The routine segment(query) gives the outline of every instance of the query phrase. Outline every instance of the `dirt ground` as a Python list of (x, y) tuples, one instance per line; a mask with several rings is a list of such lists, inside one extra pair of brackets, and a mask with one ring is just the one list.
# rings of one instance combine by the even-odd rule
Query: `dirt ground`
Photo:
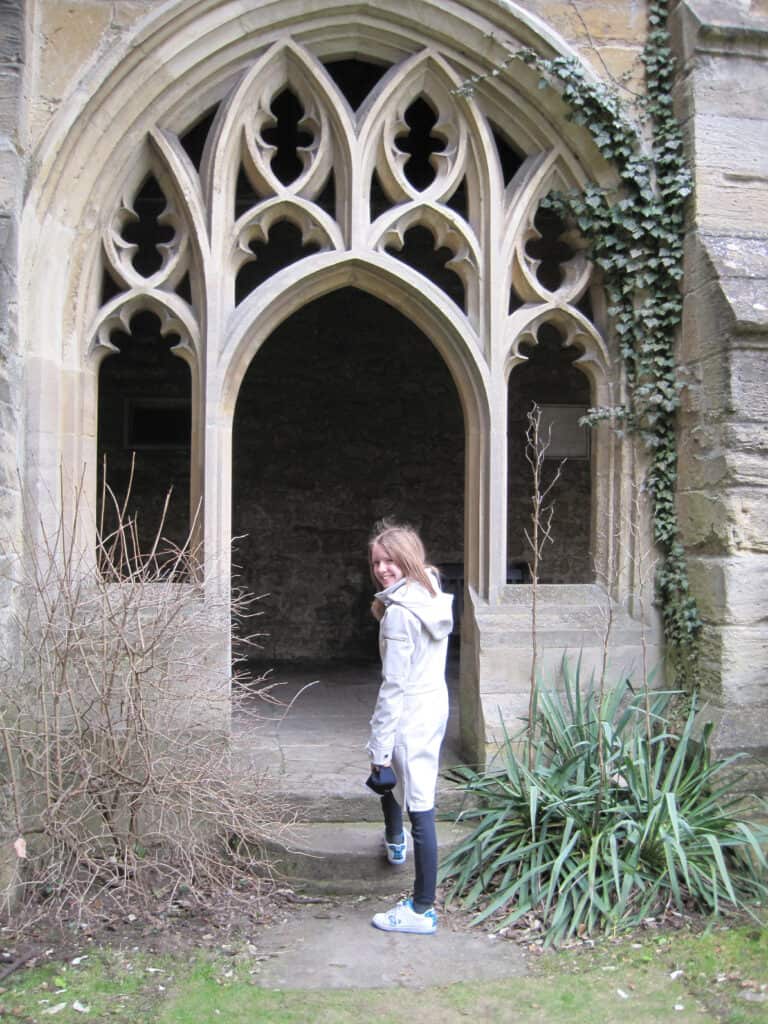
[[(255, 882), (251, 892), (209, 898), (205, 904), (194, 904), (182, 897), (169, 904), (158, 902), (127, 912), (114, 906), (106, 896), (96, 900), (85, 910), (79, 913), (31, 906), (16, 919), (0, 926), (0, 983), (16, 970), (36, 966), (42, 963), (70, 961), (94, 948), (107, 948), (145, 952), (156, 955), (191, 956), (200, 952), (226, 955), (248, 945), (260, 948), (270, 943), (278, 927), (284, 930), (308, 915), (334, 920), (346, 916), (351, 909), (361, 922), (361, 939), (368, 939), (375, 929), (367, 927), (366, 914), (384, 909), (382, 900), (374, 897), (306, 897), (278, 884)], [(441, 930), (487, 936), (487, 931), (471, 928), (469, 916), (453, 908), (446, 911), (438, 900)], [(524, 946), (537, 937), (524, 926), (506, 937)]]

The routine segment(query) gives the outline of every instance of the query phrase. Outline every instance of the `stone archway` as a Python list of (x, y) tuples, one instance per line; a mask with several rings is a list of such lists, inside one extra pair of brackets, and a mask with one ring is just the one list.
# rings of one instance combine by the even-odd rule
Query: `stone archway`
[[(245, 14), (236, 0), (199, 0), (207, 20), (195, 22), (188, 5), (168, 4), (143, 26), (86, 97), (62, 112), (40, 152), (40, 174), (33, 184), (26, 223), (31, 238), (26, 257), (31, 277), (51, 274), (50, 303), (25, 310), (31, 339), (27, 430), (32, 464), (42, 482), (61, 461), (70, 472), (85, 463), (87, 487), (95, 491), (95, 425), (99, 365), (114, 349), (113, 335), (147, 312), (159, 319), (159, 334), (190, 367), (190, 508), (199, 508), (207, 591), (228, 594), (230, 583), (232, 423), (241, 383), (260, 346), (298, 309), (340, 288), (357, 286), (401, 311), (433, 343), (454, 380), (465, 422), (464, 576), (473, 611), (462, 675), (469, 733), (476, 748), (484, 743), (486, 716), (496, 717), (494, 688), (483, 706), (481, 693), (491, 670), (482, 662), (481, 619), (504, 603), (507, 549), (507, 379), (524, 357), (520, 349), (550, 322), (579, 352), (596, 401), (608, 404), (621, 392), (606, 316), (582, 312), (594, 275), (582, 251), (572, 251), (558, 279), (541, 277), (530, 243), (541, 235), (536, 219), (545, 193), (609, 175), (584, 130), (564, 128), (562, 108), (536, 88), (536, 75), (522, 63), (495, 77), (491, 71), (513, 44), (533, 43), (545, 54), (568, 50), (544, 24), (512, 4), (450, 8), (436, 2), (368, 4), (361, 24), (358, 4), (338, 0), (308, 14), (302, 4), (260, 5)], [(628, 504), (633, 452), (597, 431), (593, 495), (618, 523)], [(137, 265), (128, 228), (149, 178), (162, 195), (155, 222), (173, 233), (158, 245), (160, 264), (146, 273)], [(606, 575), (615, 578), (628, 547), (607, 542), (598, 549)], [(339, 65), (375, 66), (358, 95)], [(72, 255), (66, 273), (50, 259), (64, 245)], [(72, 405), (66, 420), (58, 414), (65, 389)], [(479, 80), (471, 97), (462, 87), (471, 74)], [(72, 178), (79, 187), (65, 194), (58, 186)]]

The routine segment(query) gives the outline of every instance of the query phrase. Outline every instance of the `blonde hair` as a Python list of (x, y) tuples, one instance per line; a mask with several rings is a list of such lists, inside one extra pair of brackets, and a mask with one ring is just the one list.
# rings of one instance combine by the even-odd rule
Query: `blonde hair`
[(431, 574), (439, 575), (435, 567), (427, 564), (425, 548), (418, 534), (411, 526), (384, 519), (376, 524), (368, 545), (369, 561), (370, 566), (372, 547), (378, 543), (384, 550), (389, 558), (399, 567), (404, 576), (424, 586), (432, 596), (436, 596), (438, 589)]

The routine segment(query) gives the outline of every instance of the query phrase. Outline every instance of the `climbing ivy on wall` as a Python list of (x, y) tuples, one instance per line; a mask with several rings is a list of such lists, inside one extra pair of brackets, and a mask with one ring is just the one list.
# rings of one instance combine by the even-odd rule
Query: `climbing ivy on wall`
[(640, 436), (650, 455), (646, 486), (651, 499), (654, 536), (662, 556), (656, 580), (667, 640), (683, 675), (692, 670), (696, 641), (701, 625), (695, 602), (689, 592), (685, 554), (680, 540), (675, 501), (677, 462), (675, 418), (680, 392), (673, 349), (683, 310), (679, 283), (682, 277), (685, 204), (693, 185), (686, 163), (681, 132), (672, 108), (674, 61), (669, 45), (666, 2), (654, 0), (649, 4), (649, 34), (643, 55), (648, 89), (644, 104), (647, 140), (629, 119), (614, 87), (589, 80), (576, 60), (562, 57), (547, 60), (528, 50), (513, 55), (541, 71), (543, 84), (557, 83), (574, 122), (586, 126), (601, 153), (616, 169), (621, 185), (611, 192), (591, 183), (579, 194), (550, 194), (543, 202), (577, 225), (590, 245), (592, 260), (601, 268), (611, 317), (626, 369), (628, 402), (620, 408), (590, 410), (589, 422), (607, 419)]

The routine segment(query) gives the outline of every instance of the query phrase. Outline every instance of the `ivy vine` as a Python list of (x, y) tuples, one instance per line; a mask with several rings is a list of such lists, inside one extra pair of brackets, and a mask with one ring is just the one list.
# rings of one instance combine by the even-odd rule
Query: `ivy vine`
[[(681, 131), (673, 112), (672, 91), (675, 63), (669, 44), (666, 0), (650, 0), (649, 31), (642, 57), (646, 73), (646, 95), (643, 99), (645, 134), (631, 121), (614, 86), (589, 79), (576, 59), (565, 57), (546, 59), (528, 49), (512, 53), (492, 74), (497, 74), (513, 60), (521, 60), (542, 73), (541, 87), (556, 86), (569, 109), (569, 119), (587, 128), (600, 152), (617, 170), (619, 187), (610, 191), (591, 183), (576, 194), (551, 193), (542, 202), (568, 222), (576, 223), (589, 246), (591, 258), (602, 271), (608, 307), (626, 370), (628, 400), (625, 407), (591, 409), (585, 421), (592, 424), (604, 419), (639, 436), (650, 454), (645, 486), (650, 496), (654, 537), (662, 556), (656, 582), (667, 641), (682, 678), (690, 677), (695, 663), (696, 640), (702, 625), (689, 587), (685, 554), (680, 538), (675, 499), (677, 473), (676, 418), (681, 386), (677, 378), (674, 346), (682, 315), (683, 236), (686, 201), (692, 190), (692, 177), (687, 167)], [(471, 80), (463, 91), (469, 92), (480, 78)]]
[(626, 370), (629, 402), (621, 409), (592, 409), (587, 420), (616, 419), (640, 437), (650, 453), (646, 484), (651, 501), (654, 538), (662, 556), (656, 579), (666, 638), (684, 676), (692, 669), (701, 620), (689, 587), (685, 554), (680, 538), (675, 499), (677, 472), (676, 417), (680, 390), (673, 348), (681, 321), (685, 203), (692, 190), (692, 179), (686, 162), (681, 131), (673, 111), (672, 90), (675, 63), (669, 44), (666, 0), (651, 0), (649, 7), (649, 33), (642, 57), (646, 72), (645, 112), (649, 133), (647, 142), (625, 113), (615, 88), (588, 80), (582, 67), (572, 58), (545, 59), (527, 50), (516, 56), (540, 71), (546, 83), (558, 82), (571, 120), (586, 127), (601, 153), (616, 169), (621, 185), (612, 193), (591, 183), (579, 194), (550, 194), (543, 203), (577, 224), (590, 246), (591, 259), (602, 269), (608, 307)]

